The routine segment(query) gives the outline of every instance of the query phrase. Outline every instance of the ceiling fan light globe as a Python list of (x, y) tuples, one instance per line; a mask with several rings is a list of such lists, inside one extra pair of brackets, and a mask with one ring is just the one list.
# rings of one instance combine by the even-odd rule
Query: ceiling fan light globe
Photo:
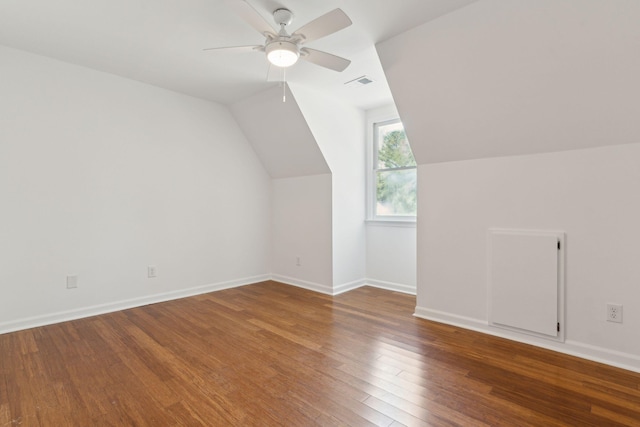
[(297, 61), (300, 55), (298, 47), (293, 43), (286, 41), (276, 41), (267, 45), (265, 50), (270, 63), (275, 66), (285, 68), (294, 65)]

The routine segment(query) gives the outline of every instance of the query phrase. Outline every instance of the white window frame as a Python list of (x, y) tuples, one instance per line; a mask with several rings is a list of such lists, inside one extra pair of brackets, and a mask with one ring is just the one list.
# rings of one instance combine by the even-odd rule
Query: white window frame
[(367, 224), (376, 225), (384, 225), (400, 227), (416, 227), (416, 216), (398, 215), (376, 215), (377, 186), (376, 185), (376, 170), (374, 167), (377, 161), (377, 154), (376, 129), (378, 125), (400, 121), (400, 117), (394, 107), (387, 107), (367, 114), (367, 148), (366, 153), (367, 157), (366, 161), (367, 169), (366, 184)]

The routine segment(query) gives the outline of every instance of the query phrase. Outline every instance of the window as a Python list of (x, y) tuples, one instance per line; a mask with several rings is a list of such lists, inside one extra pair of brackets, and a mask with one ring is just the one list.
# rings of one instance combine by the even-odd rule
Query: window
[(371, 195), (370, 214), (371, 219), (386, 220), (414, 220), (417, 212), (417, 174), (416, 163), (402, 124), (399, 119), (373, 123), (372, 172), (369, 186)]

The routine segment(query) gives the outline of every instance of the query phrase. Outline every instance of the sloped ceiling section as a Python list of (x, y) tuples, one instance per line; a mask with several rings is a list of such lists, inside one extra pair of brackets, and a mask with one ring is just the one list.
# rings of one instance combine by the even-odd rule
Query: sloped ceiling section
[(275, 87), (233, 104), (231, 110), (233, 115), (253, 147), (268, 173), (273, 178), (286, 178), (330, 173), (330, 170), (308, 126), (306, 121), (288, 87), (286, 91), (286, 102), (283, 102), (283, 92), (282, 88)]
[(559, 151), (609, 145), (640, 142), (640, 17), (640, 2), (633, 0), (529, 0), (523, 1), (483, 0), (401, 34), (377, 45), (377, 50), (395, 101), (408, 133), (417, 161), (422, 164), (491, 157)]
[[(267, 63), (264, 55), (256, 53), (234, 53), (222, 51), (203, 51), (202, 48), (261, 44), (265, 39), (234, 12), (227, 0), (1, 0), (0, 5), (0, 44), (69, 62), (227, 105), (277, 85), (266, 81)], [(288, 0), (246, 0), (275, 28), (272, 12), (281, 7), (289, 8), (295, 15), (290, 30), (294, 30), (335, 8), (342, 8), (354, 22), (350, 27), (312, 42), (311, 47), (351, 59), (352, 63), (344, 73), (339, 73), (302, 61), (289, 70), (287, 80), (311, 85), (324, 92), (328, 91), (359, 108), (367, 108), (391, 101), (387, 85), (370, 86), (356, 94), (342, 84), (365, 74), (377, 81), (383, 80), (383, 72), (376, 59), (374, 44), (470, 3), (475, 0), (334, 0), (312, 1)]]

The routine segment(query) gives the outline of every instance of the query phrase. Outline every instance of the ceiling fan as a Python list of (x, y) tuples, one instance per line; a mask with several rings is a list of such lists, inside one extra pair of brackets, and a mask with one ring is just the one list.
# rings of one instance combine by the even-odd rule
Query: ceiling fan
[(255, 51), (266, 53), (269, 63), (277, 67), (286, 68), (292, 66), (300, 59), (307, 61), (326, 68), (340, 72), (347, 68), (351, 61), (329, 53), (306, 47), (306, 43), (322, 38), (350, 26), (352, 22), (346, 14), (339, 8), (333, 10), (319, 17), (303, 26), (291, 34), (287, 33), (287, 27), (292, 23), (294, 15), (291, 11), (285, 8), (278, 8), (273, 13), (274, 22), (280, 27), (279, 31), (275, 32), (273, 28), (250, 4), (243, 0), (226, 0), (230, 7), (245, 21), (265, 37), (264, 44), (260, 45), (209, 48), (203, 50), (221, 50), (238, 52)]

